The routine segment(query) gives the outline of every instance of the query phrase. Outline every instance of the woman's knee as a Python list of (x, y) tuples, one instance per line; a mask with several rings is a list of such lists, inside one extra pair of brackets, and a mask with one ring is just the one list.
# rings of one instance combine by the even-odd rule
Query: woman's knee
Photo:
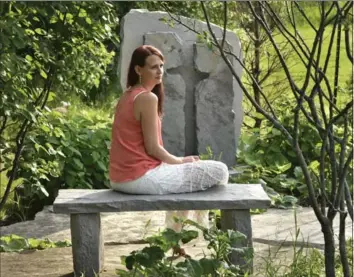
[(220, 178), (221, 184), (227, 184), (228, 182), (229, 176), (229, 172), (228, 168), (226, 164), (222, 162), (217, 162), (220, 172)]

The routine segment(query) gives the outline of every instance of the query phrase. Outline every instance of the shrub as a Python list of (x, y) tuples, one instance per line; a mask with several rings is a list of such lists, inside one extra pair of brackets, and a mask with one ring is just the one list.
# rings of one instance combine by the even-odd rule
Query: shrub
[(109, 187), (108, 172), (109, 147), (111, 132), (111, 121), (108, 117), (95, 114), (90, 114), (86, 112), (69, 116), (65, 116), (58, 112), (54, 111), (46, 114), (40, 121), (35, 129), (28, 135), (18, 171), (18, 178), (22, 178), (22, 184), (17, 190), (22, 204), (31, 209), (31, 215), (41, 209), (44, 205), (52, 203), (56, 196), (59, 189), (69, 188), (74, 189), (100, 189)]

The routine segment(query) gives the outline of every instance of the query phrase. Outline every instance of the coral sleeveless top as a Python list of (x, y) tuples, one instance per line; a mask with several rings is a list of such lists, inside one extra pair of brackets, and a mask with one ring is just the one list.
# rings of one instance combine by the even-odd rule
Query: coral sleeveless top
[[(145, 93), (144, 88), (139, 87), (125, 92), (125, 95), (122, 96), (116, 107), (112, 131), (110, 154), (109, 176), (111, 181), (117, 183), (131, 181), (143, 176), (147, 171), (156, 167), (161, 164), (161, 161), (154, 158), (146, 153), (144, 145), (144, 140), (140, 121), (135, 119), (133, 107), (135, 97), (141, 93)], [(159, 145), (163, 145), (161, 133), (161, 119), (158, 117), (158, 131)]]

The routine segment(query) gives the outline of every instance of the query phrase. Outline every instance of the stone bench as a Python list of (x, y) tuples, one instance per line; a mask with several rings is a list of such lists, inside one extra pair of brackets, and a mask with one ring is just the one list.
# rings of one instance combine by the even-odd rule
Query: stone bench
[[(237, 184), (231, 184), (223, 186), (217, 186), (205, 191), (181, 194), (157, 195), (130, 195), (116, 192), (112, 190), (92, 190), (72, 189), (60, 190), (58, 196), (53, 205), (54, 213), (70, 214), (70, 220), (72, 247), (74, 270), (76, 276), (80, 276), (84, 272), (86, 277), (91, 277), (96, 273), (100, 272), (103, 267), (104, 257), (104, 245), (100, 213), (108, 212), (179, 210), (202, 210), (221, 209), (221, 228), (224, 230), (230, 229), (237, 230), (243, 233), (247, 236), (247, 246), (252, 247), (252, 231), (250, 213), (250, 209), (263, 208), (267, 208), (270, 204), (270, 200), (261, 185)], [(245, 261), (235, 253), (230, 256), (231, 262), (237, 265), (244, 265)], [(252, 263), (248, 266), (252, 267)]]

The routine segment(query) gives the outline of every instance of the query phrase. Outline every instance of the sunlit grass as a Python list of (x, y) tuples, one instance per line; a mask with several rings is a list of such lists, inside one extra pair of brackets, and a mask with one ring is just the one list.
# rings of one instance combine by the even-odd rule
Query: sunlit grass
[[(288, 80), (285, 71), (281, 68), (279, 71), (272, 73), (262, 85), (263, 90), (270, 102), (275, 106), (283, 101), (280, 99), (293, 100), (294, 106), (296, 105), (295, 100)], [(342, 109), (348, 101), (352, 98), (351, 92), (348, 88), (348, 83), (352, 78), (352, 65), (346, 54), (344, 32), (342, 32), (340, 44), (340, 49), (338, 77), (338, 88), (337, 106)], [(289, 69), (291, 77), (299, 88), (302, 88), (306, 75), (306, 66), (293, 48), (288, 44), (284, 51), (280, 52), (285, 56), (287, 51), (290, 51), (286, 60), (286, 64)], [(336, 69), (336, 55), (335, 51), (337, 43), (337, 31), (334, 36), (334, 41), (326, 73), (331, 88), (334, 89), (334, 80)], [(333, 26), (329, 26), (325, 31), (322, 44), (321, 45), (322, 49), (319, 61), (319, 65), (323, 70), (330, 43), (330, 39)], [(309, 25), (303, 25), (298, 27), (298, 31), (305, 42), (310, 51), (315, 40), (316, 33)], [(265, 72), (268, 67), (268, 60), (267, 55), (271, 56), (277, 53), (269, 41), (261, 55), (261, 69)], [(286, 41), (285, 37), (278, 32), (274, 32), (274, 39), (278, 46), (282, 46)], [(244, 96), (243, 106), (246, 112), (252, 110), (249, 102)], [(306, 94), (309, 95), (314, 85), (314, 81), (310, 78), (309, 83), (306, 89)], [(321, 87), (328, 96), (328, 91), (323, 80)], [(251, 126), (253, 121), (246, 117), (246, 123)], [(242, 79), (244, 83), (248, 82), (245, 72)], [(251, 85), (246, 85), (250, 92), (252, 92)], [(351, 45), (353, 40), (351, 34)], [(312, 69), (311, 73), (314, 73), (314, 69)], [(304, 62), (308, 61), (305, 57)], [(299, 52), (301, 51), (297, 48)]]

